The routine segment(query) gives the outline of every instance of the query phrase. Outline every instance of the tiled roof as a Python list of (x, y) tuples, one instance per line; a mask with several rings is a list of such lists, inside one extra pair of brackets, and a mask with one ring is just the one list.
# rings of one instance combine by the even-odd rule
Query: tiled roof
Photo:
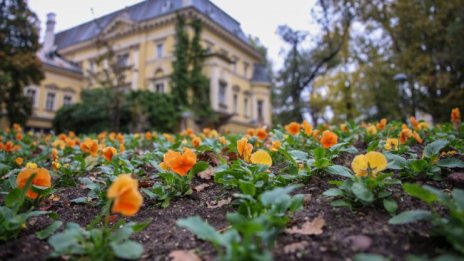
[(49, 65), (53, 67), (56, 67), (77, 73), (81, 74), (82, 72), (80, 68), (76, 65), (60, 56), (55, 50), (49, 51), (47, 51), (43, 49), (36, 53), (38, 57), (42, 63)]
[(55, 42), (59, 50), (60, 49), (85, 41), (95, 38), (100, 32), (101, 28), (105, 28), (117, 17), (125, 12), (132, 21), (139, 22), (152, 19), (188, 7), (192, 7), (204, 14), (231, 33), (243, 41), (247, 43), (247, 38), (241, 28), (239, 23), (226, 13), (208, 0), (147, 0), (98, 18), (99, 27), (93, 20), (64, 31), (57, 33), (55, 37)]

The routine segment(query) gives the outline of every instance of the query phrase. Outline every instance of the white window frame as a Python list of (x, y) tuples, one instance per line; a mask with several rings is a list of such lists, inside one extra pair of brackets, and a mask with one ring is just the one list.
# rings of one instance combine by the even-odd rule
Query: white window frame
[[(63, 106), (68, 105), (74, 104), (73, 103), (74, 99), (74, 95), (70, 93), (64, 93), (63, 98)], [(69, 97), (70, 99), (69, 103), (66, 102), (66, 98)]]
[(34, 97), (32, 97), (32, 107), (34, 108), (38, 108), (38, 106), (39, 88), (38, 88), (34, 86), (30, 86), (26, 88), (25, 89), (25, 94), (26, 96), (31, 98), (28, 94), (29, 91), (34, 91)]
[(156, 42), (155, 44), (156, 50), (156, 58), (160, 59), (164, 57), (164, 44), (160, 42)]
[[(55, 111), (56, 109), (56, 103), (57, 93), (54, 91), (48, 91), (46, 96), (45, 103), (45, 110), (48, 111)], [(49, 106), (49, 97), (52, 93), (53, 97), (53, 99), (51, 103), (51, 109)]]
[(218, 98), (219, 107), (223, 108), (227, 108), (227, 83), (224, 81), (219, 81), (219, 85)]

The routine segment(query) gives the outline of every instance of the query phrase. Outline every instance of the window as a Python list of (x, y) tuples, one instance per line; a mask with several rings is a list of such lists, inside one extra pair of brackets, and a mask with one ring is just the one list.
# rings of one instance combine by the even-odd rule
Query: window
[(55, 95), (56, 97), (55, 93), (51, 92), (50, 91), (47, 95), (46, 104), (46, 110), (49, 111), (54, 111)]
[(248, 74), (248, 70), (249, 64), (245, 62), (244, 65), (244, 77), (247, 77)]
[(162, 58), (163, 56), (163, 45), (162, 43), (158, 43), (156, 46), (156, 52), (157, 58)]
[(164, 93), (164, 83), (160, 82), (161, 83), (156, 83), (155, 85), (155, 89), (157, 93)]
[(258, 122), (262, 122), (264, 121), (263, 110), (263, 100), (258, 100), (257, 103), (257, 110)]
[(207, 54), (209, 54), (213, 52), (214, 44), (212, 42), (206, 41), (205, 42), (205, 47), (206, 45), (205, 52)]
[(89, 60), (89, 70), (90, 72), (94, 72), (95, 68), (95, 61), (91, 60)]
[(63, 98), (63, 105), (70, 105), (72, 102), (72, 95), (66, 94), (65, 94)]
[(172, 8), (173, 4), (172, 6), (172, 2), (171, 0), (168, 0), (164, 1), (164, 2), (162, 6), (162, 10), (161, 10), (163, 13), (168, 11), (168, 10)]
[(221, 81), (220, 80), (219, 87), (219, 106), (225, 108), (227, 107), (226, 102), (226, 90), (227, 84), (225, 82)]
[(233, 110), (234, 114), (237, 114), (238, 112), (238, 94), (236, 93), (234, 93), (233, 98)]
[(118, 55), (117, 58), (117, 66), (121, 68), (127, 67), (129, 64), (129, 55), (127, 52), (126, 54)]
[(31, 101), (31, 103), (33, 107), (37, 107), (36, 100), (37, 93), (35, 89), (27, 89), (26, 91), (26, 95)]
[(248, 99), (246, 96), (244, 99), (244, 113), (245, 117), (248, 117), (249, 116), (248, 107)]
[(237, 68), (238, 60), (239, 60), (237, 56), (234, 56), (233, 59), (233, 72), (235, 73), (237, 72)]

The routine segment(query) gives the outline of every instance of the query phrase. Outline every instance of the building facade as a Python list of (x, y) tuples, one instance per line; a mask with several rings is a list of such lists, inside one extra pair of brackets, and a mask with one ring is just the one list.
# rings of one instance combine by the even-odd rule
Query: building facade
[[(203, 73), (210, 79), (210, 93), (211, 105), (214, 110), (228, 116), (228, 122), (222, 127), (233, 132), (243, 132), (248, 128), (260, 125), (271, 125), (271, 86), (265, 68), (261, 65), (264, 59), (257, 50), (250, 45), (238, 22), (208, 0), (147, 0), (134, 5), (58, 33), (53, 33), (54, 15), (49, 16), (44, 46), (55, 50), (65, 67), (69, 82), (62, 85), (60, 76), (49, 73), (40, 88), (44, 90), (38, 99), (36, 114), (48, 118), (47, 109), (56, 108), (69, 101), (67, 94), (74, 90), (71, 102), (78, 101), (79, 87), (84, 88), (92, 88), (96, 84), (93, 76), (103, 70), (107, 64), (95, 61), (106, 50), (98, 47), (97, 41), (102, 37), (111, 44), (117, 58), (117, 63), (128, 68), (125, 72), (123, 88), (129, 90), (148, 90), (156, 92), (170, 92), (170, 85), (169, 81), (174, 57), (176, 15), (182, 15), (188, 20), (198, 19), (203, 22), (202, 43), (208, 54), (204, 64)], [(56, 102), (52, 106), (50, 101), (53, 94), (52, 90), (58, 90), (55, 96)], [(49, 67), (45, 61), (44, 66), (52, 71), (59, 68)]]

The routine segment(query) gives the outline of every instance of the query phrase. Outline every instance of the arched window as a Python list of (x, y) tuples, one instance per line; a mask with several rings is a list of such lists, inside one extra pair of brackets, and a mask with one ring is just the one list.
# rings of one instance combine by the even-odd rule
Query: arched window
[(158, 68), (155, 72), (154, 76), (153, 87), (153, 91), (157, 92), (158, 93), (165, 93), (165, 87), (164, 74), (162, 69), (160, 68)]

